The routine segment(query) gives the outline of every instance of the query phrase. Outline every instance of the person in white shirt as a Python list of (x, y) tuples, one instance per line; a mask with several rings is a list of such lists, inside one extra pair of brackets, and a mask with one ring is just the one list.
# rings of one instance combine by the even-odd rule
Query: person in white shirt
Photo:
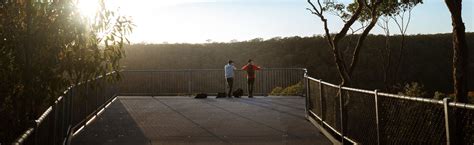
[(227, 62), (229, 63), (224, 66), (226, 82), (227, 82), (228, 91), (227, 96), (230, 97), (232, 96), (233, 85), (234, 75), (234, 70), (236, 70), (236, 68), (233, 64), (233, 62), (234, 61), (230, 60)]

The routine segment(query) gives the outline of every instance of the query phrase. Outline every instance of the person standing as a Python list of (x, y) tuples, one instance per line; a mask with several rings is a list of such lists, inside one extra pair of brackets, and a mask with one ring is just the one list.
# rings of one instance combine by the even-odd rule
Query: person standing
[(246, 71), (247, 75), (247, 89), (249, 94), (249, 98), (252, 98), (253, 96), (253, 92), (254, 86), (256, 75), (255, 71), (261, 69), (260, 67), (253, 64), (253, 60), (251, 59), (249, 59), (247, 65), (243, 66), (242, 69), (242, 70)]
[(232, 96), (231, 92), (232, 94), (233, 86), (234, 70), (236, 70), (236, 68), (233, 64), (233, 62), (234, 61), (230, 60), (227, 62), (229, 63), (224, 66), (225, 76), (227, 84), (228, 90), (227, 96), (230, 98)]

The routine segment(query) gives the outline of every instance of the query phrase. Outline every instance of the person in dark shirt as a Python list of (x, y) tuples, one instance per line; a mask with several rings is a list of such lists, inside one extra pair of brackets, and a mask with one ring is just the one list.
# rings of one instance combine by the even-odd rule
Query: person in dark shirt
[(260, 67), (253, 64), (253, 60), (251, 59), (249, 59), (248, 62), (248, 64), (242, 67), (242, 70), (246, 71), (247, 75), (247, 89), (249, 94), (249, 98), (252, 98), (253, 96), (253, 92), (254, 86), (256, 75), (256, 71), (261, 69)]

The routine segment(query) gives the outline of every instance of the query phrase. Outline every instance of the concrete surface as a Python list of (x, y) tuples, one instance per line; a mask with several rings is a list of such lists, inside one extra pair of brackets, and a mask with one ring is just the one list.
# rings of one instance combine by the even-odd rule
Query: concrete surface
[(227, 98), (217, 99), (213, 97), (206, 99), (195, 99), (188, 97), (149, 97), (123, 96), (113, 102), (109, 108), (81, 132), (72, 139), (72, 145), (194, 145), (224, 145), (228, 144), (243, 145), (326, 145), (332, 143), (304, 118), (304, 97), (283, 97)]

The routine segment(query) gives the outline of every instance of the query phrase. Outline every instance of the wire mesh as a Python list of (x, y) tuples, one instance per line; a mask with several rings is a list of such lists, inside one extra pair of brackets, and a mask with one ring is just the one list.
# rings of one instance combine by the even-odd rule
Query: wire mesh
[(375, 106), (375, 102), (374, 95), (372, 94), (348, 91), (349, 90), (343, 90), (344, 106), (345, 115), (344, 118), (346, 124), (344, 127), (345, 132), (345, 136), (347, 136), (356, 142), (369, 145), (377, 145), (377, 138)]
[(320, 85), (320, 83), (312, 80), (309, 80), (309, 97), (308, 101), (309, 106), (308, 106), (311, 111), (317, 115), (320, 116), (322, 115), (321, 104), (322, 106), (321, 102)]
[(380, 104), (379, 107), (380, 134), (381, 144), (446, 144), (445, 133), (444, 111), (442, 105), (408, 100), (404, 100), (396, 98), (384, 97), (379, 97), (378, 100)]
[(339, 90), (340, 89), (329, 86), (323, 85), (323, 89), (322, 90), (324, 94), (322, 96), (323, 100), (322, 104), (324, 104), (323, 116), (322, 116), (324, 121), (339, 132), (341, 131), (341, 120), (340, 114), (341, 114), (339, 99)]
[[(454, 107), (450, 107), (449, 110), (451, 113), (453, 119), (449, 120), (452, 121), (456, 121), (456, 124), (457, 123), (461, 123), (458, 125), (462, 126), (459, 128), (455, 128), (458, 129), (462, 129), (458, 132), (462, 132), (465, 134), (462, 134), (463, 136), (461, 144), (470, 144), (474, 143), (474, 110), (470, 109)], [(459, 119), (460, 121), (461, 122), (457, 122)]]
[[(328, 125), (330, 125), (323, 128), (328, 131), (337, 139), (341, 141), (340, 135), (330, 130), (334, 129), (342, 134), (350, 140), (360, 144), (447, 144), (446, 140), (445, 115), (443, 105), (438, 103), (440, 101), (424, 101), (420, 99), (411, 99), (404, 96), (394, 97), (395, 95), (378, 95), (376, 105), (375, 98), (375, 93), (372, 91), (353, 89), (342, 89), (342, 98), (343, 110), (342, 117), (339, 101), (339, 87), (326, 83), (319, 83), (313, 79), (308, 78), (309, 87), (308, 104), (308, 108)], [(455, 108), (451, 104), (450, 110), (454, 115), (448, 120), (452, 121), (460, 118), (464, 141), (462, 144), (468, 144), (474, 142), (474, 111), (466, 107), (462, 108), (461, 107)], [(377, 126), (377, 115), (379, 123)], [(344, 131), (340, 131), (343, 127)], [(308, 117), (313, 117), (309, 114)], [(377, 138), (380, 137), (380, 142)], [(453, 116), (458, 118), (452, 118)]]

